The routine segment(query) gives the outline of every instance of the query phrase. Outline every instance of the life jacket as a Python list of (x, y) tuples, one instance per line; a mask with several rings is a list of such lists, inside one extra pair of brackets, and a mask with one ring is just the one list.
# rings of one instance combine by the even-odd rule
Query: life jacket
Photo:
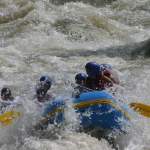
[(88, 88), (93, 90), (100, 91), (104, 90), (106, 86), (106, 84), (103, 79), (103, 75), (99, 74), (101, 75), (97, 75), (95, 79), (93, 79), (89, 77), (87, 77), (87, 84)]
[(109, 78), (115, 83), (116, 81), (114, 80), (116, 79), (111, 77), (111, 73), (110, 72), (106, 70), (107, 71), (103, 71), (103, 74)]

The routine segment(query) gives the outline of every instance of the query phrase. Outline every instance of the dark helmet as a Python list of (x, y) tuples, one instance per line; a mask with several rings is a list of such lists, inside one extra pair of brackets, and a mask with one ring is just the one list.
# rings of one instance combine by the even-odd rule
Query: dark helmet
[(11, 95), (11, 92), (9, 88), (3, 88), (1, 91), (1, 96), (4, 97), (6, 95)]
[(103, 71), (111, 71), (112, 69), (112, 67), (108, 64), (101, 64), (100, 66), (100, 70)]
[(85, 81), (87, 80), (87, 76), (83, 73), (79, 73), (75, 76), (75, 80), (80, 79), (78, 78), (82, 78), (86, 80)]
[(50, 85), (49, 90), (52, 84), (52, 78), (49, 76), (45, 76), (47, 75), (43, 76), (40, 78), (40, 82), (43, 82), (43, 86), (45, 82), (46, 83), (49, 83)]
[(93, 62), (89, 62), (84, 66), (87, 68), (91, 70), (91, 76), (95, 76), (99, 74), (100, 70), (100, 65), (97, 63)]

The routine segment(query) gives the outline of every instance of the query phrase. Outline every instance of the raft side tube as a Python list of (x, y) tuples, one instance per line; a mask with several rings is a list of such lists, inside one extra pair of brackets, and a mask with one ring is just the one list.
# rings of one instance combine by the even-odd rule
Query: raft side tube
[[(73, 106), (76, 112), (76, 113), (80, 113), (79, 118), (80, 120), (81, 118), (81, 122), (80, 126), (83, 127), (88, 127), (99, 126), (103, 128), (114, 129), (114, 128), (121, 129), (122, 125), (122, 121), (120, 120), (125, 120), (127, 121), (131, 119), (132, 119), (132, 115), (130, 111), (124, 106), (122, 106), (118, 105), (116, 100), (108, 94), (104, 92), (100, 91), (95, 91), (97, 92), (90, 92), (81, 94), (79, 98), (76, 98), (73, 102)], [(49, 123), (54, 124), (54, 121), (59, 124), (64, 119), (63, 114), (66, 104), (68, 100), (61, 98), (63, 99), (57, 101), (53, 101), (52, 104), (48, 105), (47, 108), (46, 108), (43, 116), (46, 117), (48, 117), (46, 122), (47, 126)], [(90, 117), (88, 117), (89, 115), (84, 115), (88, 113), (89, 114), (90, 114)]]

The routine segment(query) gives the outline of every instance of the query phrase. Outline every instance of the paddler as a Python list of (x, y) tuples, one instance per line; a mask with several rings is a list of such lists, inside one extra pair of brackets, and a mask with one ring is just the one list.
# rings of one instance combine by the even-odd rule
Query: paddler
[(113, 82), (114, 83), (118, 85), (120, 85), (124, 87), (124, 85), (120, 82), (119, 82), (118, 78), (114, 77), (113, 78), (112, 71), (112, 67), (108, 64), (101, 64), (100, 66), (100, 70), (103, 74), (104, 75), (111, 79)]
[(1, 97), (3, 101), (7, 101), (10, 100), (8, 101), (13, 101), (13, 99), (15, 98), (11, 97), (11, 90), (10, 89), (6, 87), (7, 88), (3, 88), (1, 91)]
[(83, 73), (78, 73), (75, 77), (76, 84), (77, 84), (81, 86), (85, 86), (86, 80), (87, 80), (87, 76)]
[(97, 91), (101, 91), (105, 89), (107, 87), (112, 87), (113, 85), (113, 81), (111, 79), (104, 75), (103, 74), (100, 70), (100, 65), (98, 63), (92, 62), (88, 62), (85, 66), (86, 72), (88, 76), (86, 82), (86, 87), (93, 90)]
[(0, 100), (0, 105), (1, 103), (0, 107), (1, 109), (10, 105), (17, 106), (17, 107), (21, 105), (22, 104), (17, 103), (20, 101), (20, 97), (19, 96), (13, 97), (11, 95), (11, 90), (8, 88), (6, 87), (2, 89), (1, 92), (1, 96), (2, 100)]
[(36, 95), (33, 97), (38, 99), (37, 100), (37, 101), (43, 103), (47, 101), (49, 101), (52, 96), (51, 94), (47, 94), (48, 90), (50, 90), (52, 83), (52, 78), (49, 76), (45, 75), (41, 77), (40, 80), (39, 86), (36, 90)]
[[(86, 82), (87, 78), (86, 74), (82, 73), (78, 73), (75, 77), (76, 84), (79, 85), (79, 86), (77, 86), (76, 85), (75, 90), (78, 90), (77, 93), (78, 96), (79, 94), (87, 92), (88, 91), (82, 88), (83, 87), (87, 87), (86, 86)], [(81, 86), (82, 86), (81, 88), (80, 85)]]

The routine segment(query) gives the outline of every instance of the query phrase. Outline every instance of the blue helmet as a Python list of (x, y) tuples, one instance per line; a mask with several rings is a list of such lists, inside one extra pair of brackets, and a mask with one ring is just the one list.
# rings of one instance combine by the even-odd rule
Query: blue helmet
[(52, 78), (49, 76), (45, 76), (47, 75), (43, 76), (40, 78), (40, 82), (44, 82), (52, 84)]
[(43, 82), (42, 85), (45, 85), (45, 83), (49, 83), (50, 84), (49, 89), (51, 88), (52, 82), (52, 78), (49, 76), (45, 76), (47, 75), (43, 76), (40, 78), (40, 82)]
[(103, 71), (111, 71), (112, 69), (112, 67), (108, 64), (101, 64), (100, 66), (100, 70)]
[(86, 80), (85, 81), (87, 80), (87, 76), (83, 73), (79, 73), (75, 76), (75, 80), (80, 79), (78, 78), (82, 78)]
[(91, 76), (95, 76), (99, 74), (100, 70), (100, 65), (98, 63), (92, 62), (88, 62), (85, 66), (85, 68), (87, 68), (91, 70)]

